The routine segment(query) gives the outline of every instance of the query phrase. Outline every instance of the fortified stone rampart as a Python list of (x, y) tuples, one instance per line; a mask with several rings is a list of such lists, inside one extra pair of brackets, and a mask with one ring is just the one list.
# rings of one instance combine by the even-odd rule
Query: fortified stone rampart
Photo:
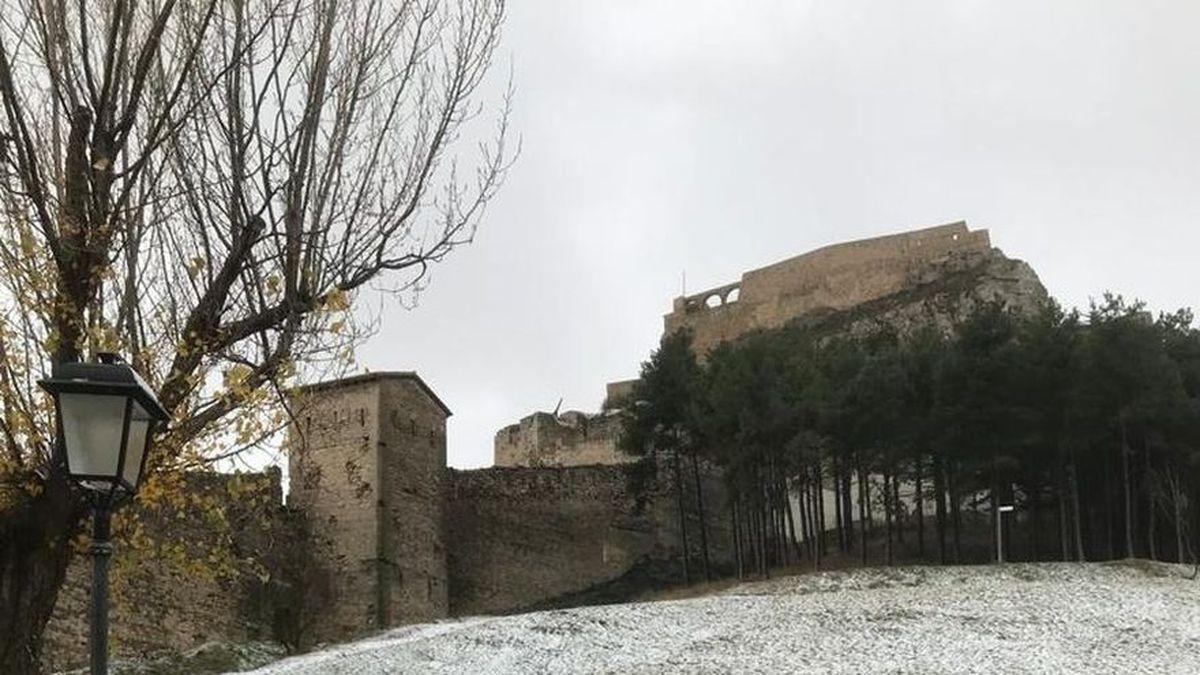
[(665, 330), (669, 334), (685, 326), (693, 331), (695, 352), (702, 357), (720, 342), (732, 340), (752, 330), (779, 327), (805, 314), (823, 310), (845, 310), (901, 291), (917, 283), (929, 270), (953, 258), (980, 258), (991, 250), (987, 230), (972, 231), (960, 222), (920, 230), (828, 246), (743, 274), (741, 281), (675, 299), (672, 312), (664, 317)]
[(296, 423), (290, 431), (287, 443), (291, 484), (289, 504), (308, 516), (315, 559), (329, 571), (334, 601), (315, 630), (316, 640), (335, 640), (394, 625), (434, 619), (448, 615), (447, 582), (441, 504), (445, 466), (445, 421), (451, 412), (415, 373), (398, 372), (369, 374), (303, 388), (293, 395)]
[[(329, 570), (334, 585), (314, 640), (339, 639), (390, 626), (464, 614), (511, 612), (615, 580), (646, 560), (670, 560), (680, 554), (678, 498), (667, 472), (642, 462), (612, 466), (612, 453), (595, 455), (610, 465), (507, 468), (455, 471), (445, 468), (445, 419), (449, 411), (414, 373), (381, 373), (307, 387), (297, 395), (297, 427), (289, 437), (292, 484), (290, 505), (307, 515), (315, 558)], [(543, 420), (582, 434), (587, 425), (598, 438), (615, 439), (620, 425), (617, 415), (593, 416), (571, 413)], [(709, 468), (700, 470), (706, 503), (715, 515), (727, 510), (721, 482)], [(717, 566), (731, 559), (727, 525), (711, 517), (711, 558)], [(695, 485), (690, 479), (684, 487), (687, 505), (695, 500)], [(694, 533), (700, 529), (692, 508), (688, 508)]]
[[(451, 472), (446, 502), (452, 613), (456, 615), (509, 612), (524, 609), (617, 580), (641, 563), (673, 560), (681, 554), (677, 495), (668, 470), (643, 461), (635, 464), (557, 468), (498, 468)], [(712, 564), (728, 570), (733, 558), (724, 485), (710, 467), (702, 471), (703, 494), (710, 516), (707, 523)], [(695, 484), (689, 481), (684, 485), (693, 555), (699, 556), (698, 534), (700, 525), (694, 511)]]
[(498, 431), (494, 439), (494, 462), (496, 466), (561, 467), (601, 464), (618, 464), (636, 461), (636, 457), (621, 450), (619, 443), (624, 414), (617, 409), (595, 414), (588, 414), (577, 411), (568, 411), (559, 415), (543, 412), (536, 412)]
[(670, 554), (657, 526), (653, 504), (638, 499), (635, 470), (621, 465), (562, 468), (499, 468), (451, 472), (446, 502), (452, 613), (461, 615), (512, 611), (617, 578), (643, 558)]

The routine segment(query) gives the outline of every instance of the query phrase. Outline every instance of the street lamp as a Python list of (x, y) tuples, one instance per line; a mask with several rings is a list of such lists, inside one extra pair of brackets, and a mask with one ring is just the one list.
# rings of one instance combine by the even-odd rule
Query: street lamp
[(152, 439), (157, 426), (169, 418), (169, 414), (156, 399), (153, 392), (131, 367), (111, 354), (99, 354), (100, 363), (61, 363), (53, 367), (51, 377), (40, 381), (39, 385), (54, 397), (57, 427), (56, 460), (64, 462), (72, 482), (78, 486), (91, 504), (93, 515), (93, 533), (90, 551), (93, 561), (90, 647), (92, 675), (107, 674), (107, 564), (112, 552), (109, 530), (111, 512), (134, 496), (139, 486)]

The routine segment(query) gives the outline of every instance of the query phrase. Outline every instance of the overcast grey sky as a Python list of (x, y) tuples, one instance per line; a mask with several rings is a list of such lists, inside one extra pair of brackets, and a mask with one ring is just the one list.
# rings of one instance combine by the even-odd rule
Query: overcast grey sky
[(994, 245), (1032, 264), (1052, 294), (1068, 305), (1082, 305), (1106, 288), (1147, 299), (1156, 310), (1200, 304), (1196, 281), (1200, 252), (1200, 3), (1088, 0), (755, 2), (514, 0), (511, 4), (497, 78), (512, 59), (516, 91), (513, 127), (523, 138), (524, 152), (485, 218), (476, 241), (433, 270), (432, 282), (411, 312), (385, 301), (380, 331), (358, 354), (369, 370), (417, 370), (454, 411), (449, 428), (449, 462), (458, 467), (490, 465), (494, 430), (537, 409), (598, 408), (606, 381), (632, 377), (655, 344), (685, 268), (690, 290), (736, 280), (742, 272), (825, 244), (958, 220), (991, 230)]

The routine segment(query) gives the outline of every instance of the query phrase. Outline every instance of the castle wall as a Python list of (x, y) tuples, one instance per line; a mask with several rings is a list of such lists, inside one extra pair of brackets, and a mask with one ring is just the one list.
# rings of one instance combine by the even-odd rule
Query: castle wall
[[(637, 464), (559, 468), (497, 468), (450, 472), (446, 503), (451, 615), (459, 616), (517, 611), (620, 578), (642, 561), (676, 561), (682, 549), (677, 497), (668, 466), (659, 466), (657, 476), (653, 467)], [(706, 469), (703, 480), (710, 557), (715, 568), (729, 570), (733, 559), (732, 539), (728, 519), (728, 504), (720, 477)], [(694, 564), (699, 565), (700, 523), (696, 516), (694, 482), (685, 474), (685, 498)]]
[(334, 396), (317, 391), (296, 400), (296, 424), (289, 432), (290, 505), (306, 513), (310, 524), (314, 557), (330, 574), (332, 596), (337, 599), (317, 626), (317, 641), (342, 639), (379, 626), (383, 609), (379, 596), (379, 577), (389, 572), (380, 569), (379, 550), (378, 505), (382, 499), (377, 447), (379, 420), (379, 383), (373, 380), (339, 386)]
[(643, 557), (667, 554), (663, 542), (659, 541), (654, 509), (637, 501), (631, 471), (622, 466), (595, 466), (556, 469), (500, 468), (450, 472), (446, 504), (450, 580), (450, 606), (453, 616), (515, 611), (564, 594), (579, 591), (621, 576)]
[(429, 621), (447, 616), (449, 611), (446, 559), (441, 502), (446, 468), (446, 414), (412, 380), (383, 380), (380, 384), (383, 415), (380, 426), (381, 480), (384, 498), (383, 517), (379, 522), (381, 596), (387, 598), (380, 621), (382, 626)]
[[(253, 556), (267, 549), (273, 537), (291, 534), (281, 530), (280, 472), (276, 469), (260, 474), (187, 474), (182, 504), (130, 508), (117, 513), (127, 524), (136, 513), (136, 535), (131, 535), (131, 527), (118, 525), (114, 533), (115, 555), (110, 565), (110, 652), (115, 659), (172, 650), (186, 650), (212, 640), (247, 641), (271, 638), (270, 621), (247, 602), (247, 581), (254, 575), (253, 562), (238, 559), (233, 570), (215, 570), (206, 558), (218, 546), (228, 546), (236, 555)], [(88, 655), (91, 559), (84, 553), (73, 558), (44, 636), (44, 665), (52, 672), (87, 665)], [(224, 519), (210, 517), (213, 505), (226, 505)]]
[(730, 284), (675, 300), (673, 311), (663, 319), (667, 334), (687, 326), (694, 331), (694, 349), (701, 357), (720, 342), (731, 340), (751, 330), (778, 327), (799, 316), (822, 309), (842, 310), (898, 292), (912, 285), (925, 268), (958, 254), (985, 253), (991, 249), (987, 230), (970, 231), (963, 222), (829, 246), (744, 274), (740, 283)]
[(625, 453), (619, 446), (622, 418), (618, 411), (591, 415), (573, 411), (569, 411), (557, 416), (551, 413), (537, 412), (512, 425), (502, 428), (496, 435), (494, 441), (494, 462), (495, 466), (558, 467), (581, 466), (595, 464), (618, 464), (636, 461), (637, 457)]
[(331, 581), (329, 615), (313, 625), (313, 640), (322, 641), (340, 640), (381, 628), (436, 619), (448, 615), (448, 589), (442, 516), (442, 496), (446, 454), (445, 421), (450, 412), (413, 373), (376, 373), (302, 388), (294, 397), (297, 423), (290, 431), (287, 443), (292, 480), (289, 504), (305, 514), (310, 527), (314, 559)]

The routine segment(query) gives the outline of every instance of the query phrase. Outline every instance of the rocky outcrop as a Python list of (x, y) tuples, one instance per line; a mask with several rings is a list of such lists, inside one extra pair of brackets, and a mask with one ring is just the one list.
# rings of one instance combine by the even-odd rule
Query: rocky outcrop
[(826, 310), (799, 317), (790, 325), (809, 328), (821, 334), (863, 335), (885, 326), (904, 337), (926, 327), (932, 327), (942, 334), (953, 333), (954, 326), (988, 303), (998, 302), (1018, 314), (1031, 313), (1048, 299), (1048, 294), (1033, 268), (1023, 261), (1006, 257), (998, 248), (992, 248), (985, 251), (964, 252), (919, 270), (902, 290), (841, 311)]

